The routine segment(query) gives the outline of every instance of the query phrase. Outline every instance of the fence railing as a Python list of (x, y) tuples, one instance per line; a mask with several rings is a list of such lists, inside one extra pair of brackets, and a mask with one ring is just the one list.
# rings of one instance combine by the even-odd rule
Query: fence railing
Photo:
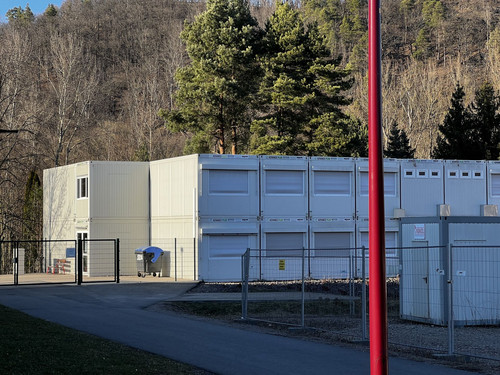
[[(387, 280), (387, 302), (389, 330), (389, 343), (403, 347), (416, 348), (446, 355), (464, 355), (500, 361), (500, 352), (498, 344), (500, 337), (500, 246), (451, 246), (398, 248), (391, 251), (397, 258), (387, 258), (386, 267), (391, 273)], [(364, 248), (354, 249), (298, 249), (283, 252), (248, 249), (242, 257), (242, 319), (263, 321), (315, 329), (347, 339), (364, 341), (368, 339), (368, 286), (369, 250)]]

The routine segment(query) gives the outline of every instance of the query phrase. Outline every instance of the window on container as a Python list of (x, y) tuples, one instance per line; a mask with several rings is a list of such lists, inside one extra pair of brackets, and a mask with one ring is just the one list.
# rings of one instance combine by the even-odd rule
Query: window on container
[(77, 198), (79, 199), (84, 198), (88, 198), (88, 178), (86, 175), (85, 177), (81, 177), (77, 178)]
[(249, 191), (249, 175), (248, 171), (232, 170), (209, 170), (209, 194), (216, 195), (248, 195)]
[(223, 236), (212, 235), (208, 236), (209, 242), (209, 258), (238, 258), (248, 249), (249, 243), (248, 236), (244, 235), (225, 235)]
[(415, 177), (415, 171), (411, 169), (405, 169), (404, 172), (404, 177), (408, 178), (412, 178)]
[(266, 233), (266, 256), (271, 257), (281, 257), (285, 256), (300, 257), (302, 256), (302, 249), (304, 245), (304, 233), (291, 232), (289, 233)]
[(314, 232), (314, 240), (315, 256), (320, 257), (324, 256), (333, 257), (349, 257), (350, 253), (351, 243), (351, 232)]
[(265, 190), (266, 194), (285, 195), (304, 195), (304, 171), (272, 170), (267, 170), (266, 175)]
[[(385, 241), (386, 253), (386, 257), (397, 257), (397, 232), (385, 232)], [(366, 250), (366, 256), (368, 256), (369, 240), (369, 232), (361, 232), (361, 236), (360, 241), (361, 241), (360, 246), (365, 246)]]
[(500, 197), (500, 173), (497, 173), (493, 174), (492, 172), (490, 181), (491, 189), (491, 196), (498, 197)]
[(345, 171), (314, 171), (314, 185), (313, 190), (315, 195), (326, 195), (347, 196), (351, 196), (351, 172)]
[[(394, 172), (384, 172), (384, 196), (396, 196), (397, 188), (397, 174)], [(360, 172), (360, 195), (364, 196), (368, 196), (369, 189), (368, 176), (368, 172)]]

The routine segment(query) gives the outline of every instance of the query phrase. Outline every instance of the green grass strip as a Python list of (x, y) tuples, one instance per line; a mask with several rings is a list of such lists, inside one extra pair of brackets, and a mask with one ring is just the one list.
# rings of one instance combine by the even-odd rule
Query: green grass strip
[(0, 305), (0, 374), (121, 374), (207, 374), (209, 373), (191, 366), (168, 359), (164, 357), (136, 349), (40, 319), (35, 318), (21, 312)]

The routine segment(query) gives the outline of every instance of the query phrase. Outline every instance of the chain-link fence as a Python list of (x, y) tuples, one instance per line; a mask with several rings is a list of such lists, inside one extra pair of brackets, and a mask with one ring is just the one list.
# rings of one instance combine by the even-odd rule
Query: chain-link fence
[[(387, 278), (388, 335), (390, 344), (419, 349), (437, 354), (473, 356), (500, 361), (500, 247), (440, 246), (391, 249), (391, 253), (398, 254), (397, 259), (387, 258), (386, 268), (392, 267), (399, 272)], [(368, 339), (369, 315), (368, 249), (333, 249), (329, 250), (307, 249), (288, 250), (283, 252), (248, 249), (242, 258), (242, 319), (258, 320), (300, 327), (306, 327), (332, 333), (346, 340), (364, 341)]]

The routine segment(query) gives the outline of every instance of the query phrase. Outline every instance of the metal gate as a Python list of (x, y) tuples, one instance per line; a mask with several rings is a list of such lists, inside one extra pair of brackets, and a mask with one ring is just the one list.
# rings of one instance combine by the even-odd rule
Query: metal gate
[(101, 282), (119, 282), (119, 239), (86, 239), (84, 240), (34, 240), (0, 241), (0, 286), (11, 285), (65, 284)]

